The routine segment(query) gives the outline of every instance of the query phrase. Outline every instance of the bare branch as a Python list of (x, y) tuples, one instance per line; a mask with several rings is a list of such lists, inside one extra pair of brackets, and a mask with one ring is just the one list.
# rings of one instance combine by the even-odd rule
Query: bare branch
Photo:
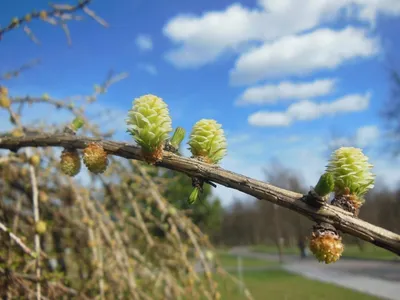
[(23, 65), (17, 69), (0, 75), (0, 80), (8, 80), (14, 77), (16, 77), (22, 72), (33, 67), (34, 66), (40, 63), (40, 61), (39, 59), (35, 59)]
[[(255, 197), (258, 199), (262, 199), (297, 212), (317, 222), (324, 222), (332, 225), (337, 229), (343, 232), (362, 239), (400, 255), (400, 235), (376, 226), (355, 217), (350, 213), (331, 205), (327, 204), (318, 209), (307, 204), (303, 199), (303, 195), (273, 186), (267, 183), (250, 178), (224, 169), (214, 165), (207, 164), (191, 158), (182, 157), (169, 152), (165, 152), (163, 160), (156, 165), (184, 173), (190, 176), (201, 177), (211, 181), (242, 192)], [(131, 144), (104, 140), (86, 137), (73, 136), (62, 134), (53, 135), (47, 134), (38, 135), (16, 138), (8, 137), (0, 138), (0, 149), (7, 149), (15, 151), (23, 147), (69, 147), (79, 149), (83, 149), (91, 142), (99, 142), (109, 154), (126, 158), (143, 161), (140, 148)]]
[(9, 235), (10, 239), (11, 239), (27, 254), (33, 258), (36, 258), (34, 251), (33, 251), (27, 246), (23, 243), (21, 239), (9, 230), (4, 224), (0, 222), (0, 230)]

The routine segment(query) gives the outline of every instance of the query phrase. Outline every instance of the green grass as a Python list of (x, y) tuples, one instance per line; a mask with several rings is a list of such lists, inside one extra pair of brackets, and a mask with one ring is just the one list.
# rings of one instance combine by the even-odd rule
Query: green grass
[[(243, 268), (254, 267), (260, 267), (279, 266), (278, 262), (263, 260), (258, 259), (254, 258), (250, 258), (242, 257), (242, 264)], [(223, 268), (230, 268), (237, 267), (238, 262), (237, 257), (238, 256), (219, 252), (218, 254), (217, 252), (218, 259), (220, 263)]]
[[(391, 260), (398, 259), (398, 256), (391, 252), (373, 245), (371, 244), (365, 244), (364, 251), (360, 251), (356, 245), (345, 245), (345, 249), (342, 257), (355, 258), (372, 259), (387, 260)], [(252, 251), (261, 252), (272, 254), (278, 254), (277, 246), (272, 246), (258, 245), (252, 247)], [(299, 255), (299, 249), (295, 247), (288, 248), (283, 248), (283, 254), (290, 255), (290, 254)]]
[[(297, 275), (293, 275), (287, 272), (280, 270), (269, 270), (267, 271), (260, 271), (244, 272), (244, 281), (246, 286), (256, 300), (272, 299), (277, 300), (281, 299), (290, 300), (336, 300), (341, 299), (364, 300), (377, 300), (378, 298), (333, 285), (310, 280)], [(226, 279), (219, 279), (219, 283), (222, 300), (234, 300), (245, 299), (239, 292), (239, 288), (231, 281)]]

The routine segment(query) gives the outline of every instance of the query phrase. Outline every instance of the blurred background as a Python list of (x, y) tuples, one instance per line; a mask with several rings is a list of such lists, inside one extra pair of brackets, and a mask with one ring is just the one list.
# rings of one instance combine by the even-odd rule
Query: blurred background
[[(223, 168), (300, 193), (307, 193), (324, 171), (332, 151), (342, 146), (360, 147), (368, 157), (377, 176), (374, 189), (368, 193), (359, 217), (373, 224), (400, 234), (400, 67), (397, 34), (400, 28), (400, 0), (350, 0), (330, 1), (326, 0), (190, 1), (123, 0), (117, 1), (94, 0), (73, 10), (60, 14), (42, 16), (2, 32), (0, 44), (0, 85), (7, 88), (11, 109), (0, 109), (0, 131), (2, 135), (36, 132), (59, 132), (78, 115), (86, 120), (81, 134), (134, 143), (126, 130), (126, 117), (134, 99), (148, 93), (160, 96), (168, 104), (174, 127), (183, 126), (188, 134), (195, 122), (203, 118), (212, 118), (222, 124), (228, 140), (228, 155), (220, 163)], [(26, 152), (27, 157), (37, 153), (43, 158), (36, 170), (38, 186), (51, 200), (39, 202), (41, 217), (53, 230), (49, 237), (41, 236), (42, 250), (49, 254), (48, 281), (63, 280), (64, 288), (42, 289), (48, 298), (66, 297), (65, 289), (70, 288), (70, 297), (113, 299), (132, 299), (136, 298), (172, 299), (193, 285), (190, 265), (173, 271), (173, 266), (193, 263), (197, 272), (207, 272), (205, 253), (211, 251), (226, 271), (225, 277), (236, 276), (229, 283), (217, 276), (207, 283), (205, 298), (240, 299), (251, 294), (257, 299), (400, 299), (400, 261), (395, 254), (349, 236), (344, 236), (345, 247), (343, 258), (333, 265), (319, 264), (308, 249), (308, 239), (313, 223), (300, 215), (221, 186), (214, 188), (206, 185), (200, 202), (190, 206), (186, 200), (192, 189), (191, 179), (184, 175), (139, 164), (128, 164), (113, 158), (108, 173), (96, 177), (83, 168), (70, 182), (56, 172), (61, 149)], [(33, 225), (37, 220), (32, 209), (32, 177), (23, 157), (16, 160), (10, 151), (1, 151), (2, 223), (26, 239), (29, 246), (35, 248)], [(12, 289), (8, 273), (15, 261), (15, 281), (22, 280), (24, 288), (35, 292), (35, 281), (20, 276), (38, 270), (21, 254), (10, 255), (14, 242), (2, 236), (0, 277), (5, 297), (32, 297), (22, 288)], [(27, 14), (51, 9), (46, 1), (5, 0), (0, 11), (0, 28), (8, 28), (14, 17), (23, 19)], [(154, 269), (161, 270), (163, 284), (158, 295), (151, 287), (158, 279), (142, 274)], [(114, 232), (116, 223), (126, 236), (113, 244), (106, 234)], [(120, 282), (111, 279), (120, 265), (128, 264), (125, 279)], [(139, 294), (132, 293), (135, 280), (130, 277), (131, 268), (138, 268)], [(112, 254), (115, 249), (135, 248), (138, 252), (121, 252), (124, 262)], [(97, 233), (91, 229), (89, 219), (107, 229)], [(186, 138), (180, 150), (183, 155), (190, 156)], [(180, 237), (172, 242), (168, 237), (175, 227)], [(172, 264), (160, 266), (157, 257), (162, 255)], [(228, 287), (216, 294), (214, 280), (219, 286)], [(143, 189), (157, 190), (157, 196), (147, 194)], [(60, 184), (67, 189), (61, 192), (53, 187)], [(78, 239), (74, 239), (74, 230), (82, 230)], [(63, 1), (74, 8), (78, 1)], [(57, 224), (61, 206), (63, 222)], [(180, 215), (171, 214), (171, 208), (178, 209)], [(126, 292), (113, 294), (112, 287)], [(90, 201), (96, 201), (97, 209), (91, 208)], [(81, 269), (77, 267), (84, 262), (88, 264)], [(129, 178), (132, 172), (139, 178)], [(75, 284), (78, 276), (82, 283)]]

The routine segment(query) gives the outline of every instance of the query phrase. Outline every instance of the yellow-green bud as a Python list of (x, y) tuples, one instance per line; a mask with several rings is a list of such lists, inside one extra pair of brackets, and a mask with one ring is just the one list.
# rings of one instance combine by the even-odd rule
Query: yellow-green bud
[(48, 17), (46, 16), (48, 16), (46, 11), (42, 10), (41, 12), (40, 10), (39, 17), (44, 20)]
[(346, 193), (346, 189), (348, 189), (349, 193), (358, 197), (362, 197), (368, 190), (373, 188), (374, 186), (375, 175), (370, 172), (370, 170), (373, 166), (368, 161), (368, 157), (363, 154), (361, 149), (350, 147), (341, 147), (333, 153), (330, 161), (327, 167), (327, 172), (329, 172), (333, 175), (335, 184), (335, 193), (339, 195)]
[(29, 160), (29, 162), (32, 166), (36, 167), (40, 165), (41, 159), (39, 155), (32, 155)]
[(40, 221), (37, 222), (35, 226), (36, 233), (40, 234), (44, 234), (45, 233), (47, 229), (47, 225), (46, 222), (40, 220)]
[(17, 128), (13, 130), (11, 134), (13, 137), (22, 137), (24, 134), (22, 130), (18, 128)]
[(32, 18), (32, 15), (30, 14), (26, 14), (24, 18), (26, 22), (30, 22)]
[(169, 207), (168, 209), (168, 213), (171, 215), (176, 215), (177, 213), (177, 211), (175, 207)]
[(8, 97), (8, 96), (0, 94), (0, 107), (5, 108), (9, 108), (11, 104), (11, 102), (9, 98)]
[(222, 125), (218, 124), (215, 120), (209, 119), (202, 119), (195, 124), (192, 130), (190, 137), (189, 143), (191, 152), (193, 156), (203, 158), (206, 162), (216, 164), (226, 155), (227, 151), (227, 144)]
[(13, 17), (15, 18), (12, 18), (11, 24), (14, 26), (19, 24), (19, 19), (17, 17)]
[(131, 127), (127, 130), (134, 138), (135, 140), (142, 149), (144, 153), (151, 154), (148, 158), (149, 162), (154, 161), (161, 160), (162, 156), (162, 150), (165, 142), (168, 138), (169, 134), (172, 130), (172, 123), (167, 104), (160, 98), (154, 95), (148, 94), (134, 100), (132, 109), (129, 111), (128, 115), (127, 124)]
[(8, 96), (8, 91), (7, 87), (3, 86), (0, 86), (0, 97), (1, 95), (4, 96)]

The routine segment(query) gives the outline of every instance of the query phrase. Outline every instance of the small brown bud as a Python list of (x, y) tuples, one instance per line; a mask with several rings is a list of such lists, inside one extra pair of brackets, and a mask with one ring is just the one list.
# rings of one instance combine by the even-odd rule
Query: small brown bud
[(72, 177), (76, 175), (80, 172), (81, 167), (81, 163), (79, 154), (77, 150), (64, 149), (61, 155), (61, 161), (60, 166), (63, 173)]
[(310, 251), (314, 254), (318, 261), (323, 262), (327, 264), (338, 261), (341, 256), (343, 252), (344, 248), (341, 237), (339, 236), (337, 232), (327, 229), (323, 229), (315, 227), (311, 237), (309, 245)]
[(83, 161), (87, 168), (92, 172), (97, 174), (99, 173), (103, 173), (106, 169), (108, 165), (108, 163), (107, 152), (105, 151), (104, 150), (102, 146), (96, 143), (90, 143), (83, 151)]

